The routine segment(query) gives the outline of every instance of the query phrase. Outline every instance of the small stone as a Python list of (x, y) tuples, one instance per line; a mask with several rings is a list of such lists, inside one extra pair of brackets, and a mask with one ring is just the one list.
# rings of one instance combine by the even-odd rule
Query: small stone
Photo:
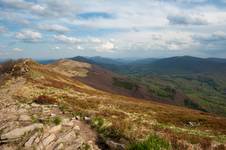
[(54, 133), (58, 132), (62, 129), (62, 125), (58, 125), (53, 127), (47, 132), (51, 133)]
[(90, 117), (84, 117), (84, 120), (88, 122), (92, 120), (91, 119)]
[(49, 144), (53, 141), (55, 141), (53, 140), (57, 137), (56, 136), (55, 134), (50, 134), (49, 136), (45, 138), (42, 142), (44, 146), (50, 145)]
[(193, 122), (189, 122), (188, 124), (192, 127), (195, 126)]
[(110, 140), (107, 140), (106, 143), (110, 148), (110, 149), (117, 150), (125, 150), (125, 145), (118, 143), (115, 142)]
[(55, 117), (57, 115), (52, 113), (51, 112), (51, 117)]
[(76, 116), (76, 120), (80, 120), (81, 119), (80, 116)]
[(80, 129), (80, 127), (78, 126), (74, 126), (74, 128), (73, 129), (77, 131), (81, 130)]

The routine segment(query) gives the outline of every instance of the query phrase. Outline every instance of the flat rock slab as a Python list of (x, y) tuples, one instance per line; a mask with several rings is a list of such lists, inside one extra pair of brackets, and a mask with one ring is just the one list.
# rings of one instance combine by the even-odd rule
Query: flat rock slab
[(13, 130), (11, 130), (11, 131), (7, 133), (2, 135), (1, 138), (1, 140), (12, 140), (20, 138), (26, 133), (33, 131), (36, 129), (40, 129), (43, 128), (43, 124), (40, 124), (36, 123), (38, 124), (34, 124), (21, 128), (17, 128)]

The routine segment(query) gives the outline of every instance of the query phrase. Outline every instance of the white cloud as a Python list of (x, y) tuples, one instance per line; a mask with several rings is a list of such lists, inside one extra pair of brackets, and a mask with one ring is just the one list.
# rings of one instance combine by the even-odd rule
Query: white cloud
[(30, 30), (24, 30), (20, 32), (17, 32), (15, 35), (16, 39), (21, 40), (25, 42), (35, 42), (39, 41), (42, 37), (42, 34), (41, 33)]
[(76, 48), (79, 50), (83, 50), (85, 49), (81, 46), (79, 44)]
[(25, 12), (29, 12), (36, 15), (46, 17), (56, 17), (71, 16), (75, 13), (76, 13), (79, 7), (77, 7), (78, 5), (79, 4), (74, 1), (70, 0), (64, 0), (62, 3), (62, 0), (37, 0), (37, 2), (35, 2), (24, 0), (0, 0), (0, 5), (4, 6), (6, 8), (10, 9), (14, 9), (19, 10)]
[[(89, 1), (77, 0), (34, 0), (0, 0), (0, 21), (5, 26), (9, 32), (8, 36), (4, 36), (4, 44), (10, 43), (14, 42), (13, 34), (15, 38), (27, 42), (36, 42), (41, 40), (46, 42), (37, 43), (44, 49), (48, 49), (48, 47), (54, 47), (51, 49), (58, 49), (67, 50), (64, 46), (73, 48), (73, 50), (85, 50), (83, 51), (92, 50), (92, 55), (96, 52), (115, 52), (115, 55), (125, 50), (129, 54), (132, 50), (138, 54), (141, 51), (169, 51), (200, 51), (207, 45), (212, 48), (217, 44), (223, 46), (219, 42), (224, 41), (226, 21), (226, 11), (223, 6), (219, 7), (216, 4), (210, 3), (206, 0), (139, 0), (128, 0), (124, 1), (116, 0), (95, 0)], [(108, 17), (98, 17), (98, 12), (104, 14)], [(89, 14), (87, 17), (81, 18), (80, 14)], [(0, 33), (5, 32), (5, 29), (0, 27)], [(56, 44), (55, 46), (52, 45), (53, 39)], [(15, 44), (21, 44), (19, 40)], [(53, 33), (56, 35), (51, 39)], [(19, 32), (22, 29), (31, 29), (29, 30), (23, 30)], [(20, 45), (15, 46), (20, 48)], [(222, 32), (217, 32), (219, 30)]]
[(197, 43), (194, 41), (192, 37), (193, 33), (187, 32), (167, 31), (160, 31), (156, 32), (152, 31), (153, 32), (149, 31), (136, 32), (132, 31), (132, 32), (125, 33), (121, 33), (117, 35), (114, 35), (115, 41), (115, 46), (114, 44), (115, 49), (122, 51), (131, 51), (136, 50), (139, 54), (139, 51), (160, 51), (158, 50), (165, 51), (169, 51), (173, 50), (182, 51), (190, 50), (196, 47), (197, 47)]
[(14, 48), (13, 51), (16, 52), (22, 52), (24, 50), (20, 48)]
[(100, 52), (114, 52), (113, 48), (114, 49), (115, 48), (114, 44), (108, 41), (104, 43), (103, 43), (100, 48), (95, 51)]
[(10, 12), (4, 11), (6, 12), (0, 12), (0, 16), (1, 16), (0, 20), (3, 21), (8, 21), (19, 24), (23, 25), (27, 25), (31, 23), (30, 22), (26, 17), (24, 14), (22, 14), (14, 12)]
[(38, 4), (37, 4), (30, 2), (22, 0), (0, 0), (0, 4), (1, 4), (6, 7), (8, 8), (15, 9), (27, 10), (31, 11), (33, 13), (42, 14), (46, 8), (45, 7)]
[(63, 35), (55, 35), (54, 38), (56, 41), (62, 42), (68, 44), (76, 44), (82, 42), (80, 39), (74, 37), (70, 37)]
[(62, 48), (58, 46), (56, 46), (51, 49), (53, 50), (60, 50)]
[(214, 42), (219, 42), (223, 41), (226, 42), (226, 32), (220, 31), (216, 31), (216, 32), (209, 34), (208, 33), (200, 34), (193, 36), (193, 39), (198, 41), (202, 43), (203, 42), (207, 43)]
[(92, 37), (84, 38), (69, 37), (64, 35), (56, 35), (55, 34), (54, 39), (59, 42), (63, 42), (64, 44), (68, 44), (73, 46), (77, 46), (74, 48), (78, 50), (83, 50), (85, 49), (90, 50), (94, 50), (98, 52), (114, 52), (115, 44), (114, 46), (113, 40), (104, 40), (97, 38)]
[(39, 29), (48, 31), (53, 32), (63, 33), (71, 31), (70, 30), (70, 29), (64, 26), (56, 24), (42, 24), (38, 26)]

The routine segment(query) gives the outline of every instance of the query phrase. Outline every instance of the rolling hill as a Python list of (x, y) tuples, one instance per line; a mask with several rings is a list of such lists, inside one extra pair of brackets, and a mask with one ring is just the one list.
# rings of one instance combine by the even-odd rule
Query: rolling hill
[[(15, 62), (11, 65), (2, 64), (7, 71), (1, 70), (1, 83), (0, 92), (1, 96), (0, 119), (0, 149), (11, 148), (20, 146), (20, 149), (25, 149), (30, 146), (35, 148), (41, 146), (44, 148), (60, 146), (66, 149), (77, 146), (78, 148), (107, 149), (136, 149), (141, 146), (158, 147), (161, 149), (221, 149), (226, 147), (225, 142), (226, 130), (226, 119), (212, 114), (176, 106), (169, 105), (135, 98), (118, 95), (96, 89), (76, 79), (73, 75), (84, 76), (88, 73), (82, 69), (91, 67), (86, 63), (81, 63), (64, 60), (59, 61), (53, 64), (43, 65), (37, 63), (28, 59)], [(75, 64), (83, 68), (76, 69), (70, 64)]]
[[(102, 67), (110, 70), (116, 73), (121, 74), (130, 78), (130, 80), (135, 81), (140, 85), (141, 85), (155, 97), (169, 102), (169, 99), (171, 104), (178, 105), (210, 112), (226, 116), (226, 97), (225, 93), (226, 87), (226, 59), (210, 58), (199, 58), (187, 56), (183, 56), (181, 57), (176, 57), (157, 59), (149, 58), (151, 59), (144, 59), (132, 61), (124, 63), (119, 63), (113, 59), (106, 61), (104, 61), (108, 59), (102, 59), (102, 61), (97, 61), (93, 58), (80, 59), (80, 61), (83, 61), (98, 65)], [(75, 60), (78, 58), (71, 58)]]

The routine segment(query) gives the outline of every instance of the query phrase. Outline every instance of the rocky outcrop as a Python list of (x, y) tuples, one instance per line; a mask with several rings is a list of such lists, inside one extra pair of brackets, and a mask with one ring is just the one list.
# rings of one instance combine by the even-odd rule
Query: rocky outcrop
[[(0, 149), (3, 150), (9, 149), (12, 150), (16, 149), (27, 150), (33, 149), (42, 150), (62, 150), (66, 149), (68, 150), (72, 149), (72, 150), (88, 148), (92, 150), (100, 150), (96, 143), (97, 137), (96, 133), (90, 129), (90, 128), (86, 123), (81, 121), (77, 119), (77, 117), (68, 116), (59, 109), (58, 105), (51, 104), (47, 105), (44, 105), (33, 103), (30, 104), (22, 103), (13, 99), (12, 95), (11, 90), (14, 90), (14, 87), (9, 88), (4, 90), (0, 89), (0, 97), (2, 97), (1, 102), (5, 104), (6, 103), (8, 104), (3, 107), (0, 107)], [(18, 78), (16, 83), (16, 80), (12, 86), (19, 86)]]

